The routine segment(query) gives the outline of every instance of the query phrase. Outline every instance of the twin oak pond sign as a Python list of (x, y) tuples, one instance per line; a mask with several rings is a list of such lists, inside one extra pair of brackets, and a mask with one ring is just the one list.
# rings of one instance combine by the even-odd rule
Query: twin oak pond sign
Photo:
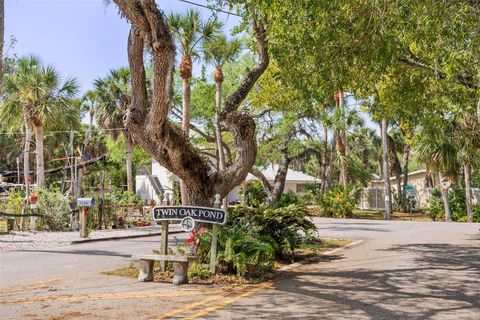
[[(184, 231), (189, 232), (195, 228), (195, 222), (212, 223), (212, 236), (210, 264), (210, 269), (214, 274), (215, 270), (217, 245), (217, 235), (218, 231), (216, 225), (219, 224), (224, 224), (226, 221), (226, 211), (216, 208), (184, 206), (158, 206), (153, 208), (153, 221), (162, 221), (162, 243), (161, 250), (162, 254), (166, 254), (167, 250), (168, 236), (168, 221), (181, 221), (181, 226)], [(220, 207), (220, 196), (216, 195), (215, 207)]]
[(207, 223), (224, 224), (226, 220), (226, 214), (224, 210), (213, 208), (200, 207), (182, 206), (162, 206), (153, 208), (153, 218), (155, 221), (174, 220), (182, 220), (181, 226), (184, 231), (189, 231), (193, 230), (195, 221)]

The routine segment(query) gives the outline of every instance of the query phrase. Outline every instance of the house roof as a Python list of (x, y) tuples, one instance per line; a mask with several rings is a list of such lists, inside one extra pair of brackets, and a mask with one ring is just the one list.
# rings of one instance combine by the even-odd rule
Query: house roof
[[(294, 170), (289, 168), (287, 174), (286, 181), (292, 181), (310, 183), (317, 181), (316, 177), (311, 176), (299, 171)], [(278, 165), (273, 165), (264, 167), (261, 171), (268, 181), (273, 181), (278, 170)], [(256, 177), (249, 173), (246, 179), (247, 181), (252, 180), (258, 180)]]
[[(425, 169), (421, 169), (407, 173), (409, 177), (415, 175), (419, 174), (423, 174), (427, 172), (427, 170)], [(383, 179), (379, 179), (381, 178), (377, 176), (378, 178), (372, 180), (371, 182), (380, 182), (384, 181)], [(392, 176), (391, 175), (390, 180), (396, 180), (397, 178), (396, 176)], [(403, 177), (403, 174), (401, 174), (400, 177)], [(375, 177), (375, 175), (373, 176)]]

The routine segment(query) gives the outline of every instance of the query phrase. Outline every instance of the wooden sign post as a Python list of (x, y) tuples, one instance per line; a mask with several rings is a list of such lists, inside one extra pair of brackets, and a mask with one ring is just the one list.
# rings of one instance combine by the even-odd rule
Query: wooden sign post
[(77, 207), (81, 207), (81, 210), (79, 220), (80, 228), (79, 226), (80, 232), (80, 238), (87, 238), (86, 228), (87, 222), (87, 218), (89, 210), (89, 206), (90, 207), (94, 206), (95, 202), (93, 198), (78, 198), (77, 201)]
[[(226, 221), (226, 211), (221, 209), (220, 208), (220, 195), (216, 195), (215, 208), (184, 206), (158, 206), (153, 208), (153, 221), (162, 221), (161, 250), (161, 254), (167, 254), (168, 246), (168, 221), (173, 220), (181, 221), (188, 217), (195, 222), (209, 223), (213, 224), (212, 231), (211, 257), (210, 262), (210, 270), (215, 273), (216, 256), (217, 248), (218, 228), (217, 224), (224, 224)], [(192, 225), (191, 221), (188, 225)]]
[[(210, 271), (214, 274), (215, 274), (216, 268), (217, 246), (218, 240), (218, 228), (216, 224), (213, 224), (212, 229), (212, 238), (211, 247), (210, 254), (211, 252), (210, 259)], [(217, 194), (216, 197), (214, 205), (215, 208), (220, 208), (221, 202), (221, 198), (220, 194)]]
[[(162, 221), (161, 225), (162, 225), (161, 235), (160, 252), (161, 255), (167, 255), (168, 253), (168, 247), (169, 227), (169, 221)], [(167, 261), (163, 260), (159, 262), (161, 271), (165, 271), (166, 269), (166, 262)]]

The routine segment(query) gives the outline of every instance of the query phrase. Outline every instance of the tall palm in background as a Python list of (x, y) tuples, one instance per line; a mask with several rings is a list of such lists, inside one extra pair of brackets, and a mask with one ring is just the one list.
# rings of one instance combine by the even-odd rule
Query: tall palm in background
[(16, 70), (5, 79), (3, 101), (0, 111), (0, 119), (11, 128), (18, 128), (22, 122), (25, 129), (24, 164), (24, 179), (28, 184), (29, 172), (29, 152), (32, 129), (35, 133), (36, 151), (36, 181), (38, 187), (43, 187), (45, 183), (44, 156), (44, 127), (55, 128), (63, 127), (78, 123), (80, 111), (73, 102), (78, 90), (76, 79), (67, 79), (61, 82), (61, 75), (51, 66), (43, 66), (39, 58), (32, 56), (20, 59), (17, 64)]
[[(458, 174), (459, 165), (458, 150), (455, 138), (455, 130), (457, 123), (452, 119), (446, 119), (435, 116), (431, 116), (418, 130), (414, 146), (419, 160), (427, 164), (427, 166), (437, 169), (440, 184), (446, 178), (454, 179)], [(448, 190), (440, 185), (445, 212), (445, 220), (451, 221), (451, 214), (448, 199)]]
[(205, 60), (215, 68), (214, 73), (214, 78), (216, 89), (215, 103), (216, 103), (215, 117), (216, 129), (216, 146), (218, 151), (219, 163), (219, 169), (223, 171), (226, 167), (224, 152), (222, 145), (222, 136), (218, 121), (219, 114), (221, 110), (222, 100), (222, 84), (224, 80), (223, 68), (226, 63), (234, 61), (238, 56), (242, 47), (242, 42), (238, 39), (229, 40), (223, 35), (218, 35), (212, 39), (203, 42), (203, 49)]
[[(345, 187), (348, 183), (348, 176), (350, 159), (347, 153), (348, 143), (347, 135), (349, 131), (364, 126), (364, 119), (360, 115), (358, 111), (354, 109), (349, 109), (342, 101), (342, 108), (337, 107), (333, 112), (333, 129), (335, 133), (336, 143), (336, 147), (338, 155), (338, 166), (340, 170), (339, 179), (339, 184)], [(340, 97), (340, 101), (344, 98)]]
[(458, 145), (460, 161), (462, 162), (464, 171), (467, 215), (468, 222), (473, 222), (473, 205), (472, 182), (472, 165), (480, 158), (480, 129), (478, 120), (475, 113), (464, 111), (459, 120), (459, 125), (456, 126), (455, 139)]
[(97, 103), (96, 118), (98, 124), (112, 139), (116, 140), (121, 133), (125, 138), (125, 144), (127, 180), (127, 190), (133, 193), (133, 173), (131, 153), (132, 151), (132, 141), (127, 130), (123, 130), (123, 117), (131, 101), (130, 69), (123, 67), (115, 70), (111, 70), (109, 75), (104, 78), (95, 80), (95, 94)]
[[(203, 21), (199, 10), (189, 10), (184, 14), (170, 14), (167, 19), (167, 22), (176, 42), (181, 58), (179, 69), (180, 76), (182, 79), (182, 86), (183, 90), (182, 97), (182, 127), (187, 137), (189, 133), (191, 107), (190, 103), (191, 89), (191, 81), (193, 66), (193, 59), (199, 58), (200, 49), (203, 42), (211, 39), (220, 32), (222, 25), (217, 19), (213, 18)], [(187, 204), (188, 202), (186, 189), (182, 181), (181, 185), (182, 203)]]

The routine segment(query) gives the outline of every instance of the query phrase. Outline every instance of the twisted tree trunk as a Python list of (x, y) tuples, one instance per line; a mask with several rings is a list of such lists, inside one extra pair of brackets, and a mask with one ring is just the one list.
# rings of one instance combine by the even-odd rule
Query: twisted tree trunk
[(271, 206), (278, 202), (284, 190), (286, 178), (288, 171), (288, 167), (291, 160), (287, 157), (283, 157), (281, 161), (279, 161), (278, 165), (278, 169), (275, 176), (275, 179), (272, 185), (267, 179), (260, 170), (252, 166), (251, 173), (258, 178), (267, 194), (267, 205)]
[[(258, 47), (258, 61), (256, 66), (251, 69), (237, 89), (225, 102), (223, 110), (219, 113), (218, 122), (222, 131), (229, 131), (232, 135), (236, 150), (236, 156), (232, 164), (225, 169), (213, 173), (209, 162), (195, 146), (191, 144), (184, 132), (168, 120), (167, 116), (172, 105), (173, 93), (173, 74), (175, 51), (173, 39), (164, 17), (154, 0), (114, 0), (122, 13), (132, 24), (128, 45), (128, 55), (132, 78), (132, 102), (126, 114), (125, 123), (134, 143), (139, 144), (163, 166), (183, 180), (190, 205), (213, 206), (214, 195), (218, 193), (223, 197), (227, 196), (228, 192), (243, 181), (254, 162), (256, 153), (255, 132), (255, 121), (247, 114), (236, 111), (239, 106), (266, 68), (269, 62), (265, 38), (265, 30), (253, 20), (252, 24)], [(152, 59), (152, 95), (148, 98), (143, 57), (145, 44), (150, 47)]]

